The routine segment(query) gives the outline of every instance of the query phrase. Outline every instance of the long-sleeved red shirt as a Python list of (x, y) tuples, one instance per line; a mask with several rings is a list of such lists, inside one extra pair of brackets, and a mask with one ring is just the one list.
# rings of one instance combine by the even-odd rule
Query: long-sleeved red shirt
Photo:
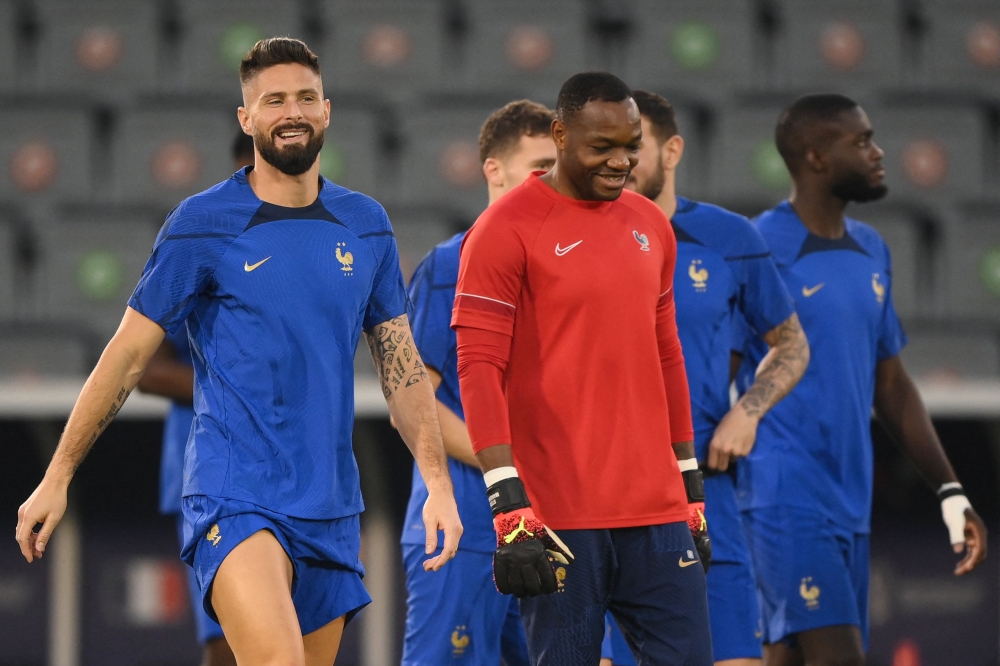
[(614, 202), (579, 201), (558, 194), (534, 175), (483, 213), (464, 241), (452, 324), (458, 335), (458, 361), (463, 406), (475, 450), (510, 442), (517, 467), (538, 516), (554, 529), (590, 529), (648, 525), (687, 520), (687, 498), (671, 444), (693, 439), (687, 380), (676, 326), (672, 285), (677, 245), (669, 222), (657, 205), (627, 190)]

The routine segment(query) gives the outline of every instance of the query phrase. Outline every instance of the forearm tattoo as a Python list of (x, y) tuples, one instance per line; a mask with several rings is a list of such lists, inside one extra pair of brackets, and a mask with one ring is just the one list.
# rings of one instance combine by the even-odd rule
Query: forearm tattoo
[(84, 442), (74, 447), (70, 447), (67, 452), (72, 471), (75, 472), (88, 454), (100, 436), (119, 412), (130, 394), (126, 388), (122, 387), (106, 413), (98, 422), (96, 428), (89, 438)]
[(428, 378), (428, 375), (417, 351), (410, 334), (407, 319), (398, 317), (373, 327), (372, 331), (365, 333), (375, 366), (380, 378), (380, 383), (384, 395), (387, 399), (400, 388), (410, 386)]
[(794, 314), (766, 335), (765, 340), (771, 348), (764, 360), (752, 386), (740, 400), (740, 404), (748, 416), (761, 417), (790, 391), (802, 376), (809, 361), (809, 347), (797, 316)]

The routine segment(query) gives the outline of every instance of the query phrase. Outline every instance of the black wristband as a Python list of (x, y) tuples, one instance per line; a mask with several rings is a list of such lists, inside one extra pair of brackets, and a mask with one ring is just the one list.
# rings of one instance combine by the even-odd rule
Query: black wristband
[(961, 486), (956, 484), (951, 487), (938, 491), (937, 494), (938, 499), (942, 501), (947, 498), (960, 495), (964, 496), (965, 494), (964, 490)]
[(705, 502), (705, 494), (702, 470), (695, 469), (682, 472), (688, 503)]
[(488, 488), (487, 492), (493, 517), (501, 513), (506, 513), (514, 510), (531, 506), (522, 481), (517, 477), (510, 477), (497, 482)]

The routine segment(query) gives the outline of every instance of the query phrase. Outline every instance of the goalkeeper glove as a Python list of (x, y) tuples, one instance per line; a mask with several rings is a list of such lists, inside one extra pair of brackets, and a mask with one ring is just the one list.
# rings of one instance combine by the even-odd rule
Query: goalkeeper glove
[(688, 503), (688, 518), (687, 523), (706, 574), (711, 563), (712, 547), (707, 528), (707, 522), (705, 518), (705, 497), (703, 475), (699, 468), (694, 458), (680, 462)]
[(941, 502), (941, 507), (943, 519), (948, 529), (951, 545), (962, 544), (966, 541), (964, 534), (966, 523), (965, 510), (972, 508), (960, 483), (952, 482), (943, 484), (936, 494)]
[(489, 486), (488, 492), (497, 538), (497, 548), (494, 554), (494, 580), (499, 593), (512, 594), (518, 598), (529, 597), (556, 592), (563, 584), (556, 576), (556, 563), (569, 564), (573, 559), (573, 555), (565, 544), (550, 530), (535, 517), (522, 482), (516, 475), (516, 471), (510, 468), (511, 475), (501, 479)]

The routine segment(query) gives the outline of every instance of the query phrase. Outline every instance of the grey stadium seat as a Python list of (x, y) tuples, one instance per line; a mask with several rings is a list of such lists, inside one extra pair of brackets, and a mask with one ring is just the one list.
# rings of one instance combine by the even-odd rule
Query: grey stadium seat
[(15, 5), (13, 0), (0, 0), (0, 90), (13, 90), (16, 86), (16, 36)]
[(954, 0), (939, 0), (926, 3), (928, 31), (926, 42), (925, 65), (929, 71), (931, 86), (950, 90), (959, 89), (978, 93), (988, 91), (995, 95), (1000, 93), (1000, 6), (995, 2), (958, 2)]
[(951, 315), (974, 320), (986, 320), (1000, 324), (1000, 207), (961, 208), (948, 226), (948, 264), (946, 273), (949, 285), (948, 300)]
[(784, 0), (781, 4), (783, 26), (779, 59), (779, 80), (797, 89), (831, 89), (848, 92), (864, 89), (878, 89), (897, 86), (902, 77), (900, 36), (902, 21), (895, 3), (883, 0), (832, 0), (821, 2), (806, 0)]
[(889, 247), (892, 261), (892, 297), (896, 310), (900, 317), (905, 319), (923, 314), (930, 314), (932, 300), (929, 293), (921, 293), (918, 274), (932, 274), (928, 267), (920, 266), (920, 236), (919, 221), (902, 209), (887, 208), (882, 206), (870, 208), (858, 206), (853, 206), (846, 211), (849, 216), (855, 217), (875, 228)]
[(1000, 338), (992, 334), (927, 332), (908, 332), (909, 341), (901, 356), (909, 372), (918, 380), (971, 380), (1000, 378)]
[(10, 320), (16, 315), (15, 274), (16, 248), (16, 238), (14, 228), (4, 218), (0, 216), (0, 321)]
[(787, 196), (790, 190), (790, 177), (774, 143), (774, 130), (783, 106), (777, 105), (765, 105), (761, 106), (732, 104), (721, 111), (712, 140), (710, 169), (713, 195), (721, 203), (737, 200), (751, 200), (767, 205), (772, 204)]
[(319, 49), (326, 90), (376, 91), (389, 94), (401, 90), (428, 90), (437, 86), (442, 76), (444, 35), (440, 4), (431, 2), (368, 0), (342, 0), (323, 4), (328, 35)]
[(85, 377), (92, 368), (92, 361), (86, 342), (81, 338), (68, 333), (54, 330), (47, 325), (42, 331), (0, 331), (0, 379), (32, 379), (63, 376), (72, 377)]
[(885, 152), (886, 182), (894, 196), (902, 195), (940, 203), (941, 196), (968, 198), (979, 196), (984, 190), (985, 149), (988, 143), (984, 115), (979, 109), (970, 107), (909, 107), (866, 108), (875, 132), (874, 140)]
[(409, 282), (416, 267), (437, 244), (451, 237), (458, 231), (450, 216), (445, 212), (434, 209), (419, 209), (390, 207), (388, 211), (395, 235), (400, 256), (401, 267), (405, 281)]
[(186, 197), (199, 192), (229, 177), (234, 172), (230, 151), (233, 137), (240, 127), (232, 111), (164, 110), (134, 112), (124, 116), (117, 128), (113, 155), (114, 163), (115, 199), (122, 202), (155, 202), (170, 209)]
[(183, 34), (180, 63), (182, 84), (188, 89), (211, 92), (227, 96), (238, 97), (240, 93), (238, 74), (239, 63), (244, 54), (259, 39), (277, 36), (303, 38), (302, 19), (298, 3), (293, 0), (215, 0), (208, 2), (201, 0), (183, 0), (180, 4)]
[(157, 215), (144, 211), (112, 211), (103, 210), (76, 214), (65, 214), (44, 229), (40, 271), (45, 283), (44, 307), (49, 319), (80, 322), (89, 331), (96, 333), (103, 342), (110, 338), (120, 322), (131, 294), (150, 255), (157, 231), (162, 222)]
[(733, 87), (747, 88), (760, 79), (759, 67), (755, 64), (753, 3), (748, 0), (683, 0), (666, 3), (661, 0), (645, 0), (632, 5), (637, 37), (632, 42), (630, 77), (639, 87), (650, 86), (668, 90), (690, 92), (713, 97)]
[(94, 0), (83, 3), (72, 0), (47, 0), (37, 4), (41, 26), (39, 53), (39, 84), (43, 91), (71, 91), (97, 97), (125, 97), (134, 91), (155, 88), (158, 44), (157, 5), (153, 0)]
[(381, 157), (378, 129), (375, 118), (365, 111), (333, 108), (331, 112), (330, 124), (325, 133), (324, 147), (321, 156), (321, 173), (334, 182), (350, 189), (359, 191), (374, 197), (379, 195), (378, 167)]
[(587, 29), (584, 2), (542, 3), (531, 0), (470, 0), (466, 4), (470, 27), (465, 56), (470, 64), (468, 85), (473, 89), (506, 91), (519, 96), (526, 96), (546, 104), (554, 104), (562, 83), (573, 74), (586, 69), (586, 39)]
[(63, 199), (82, 200), (90, 197), (91, 183), (92, 123), (90, 113), (86, 111), (31, 109), (32, 110), (0, 111), (0, 125), (4, 130), (0, 135), (0, 199), (28, 201)]

